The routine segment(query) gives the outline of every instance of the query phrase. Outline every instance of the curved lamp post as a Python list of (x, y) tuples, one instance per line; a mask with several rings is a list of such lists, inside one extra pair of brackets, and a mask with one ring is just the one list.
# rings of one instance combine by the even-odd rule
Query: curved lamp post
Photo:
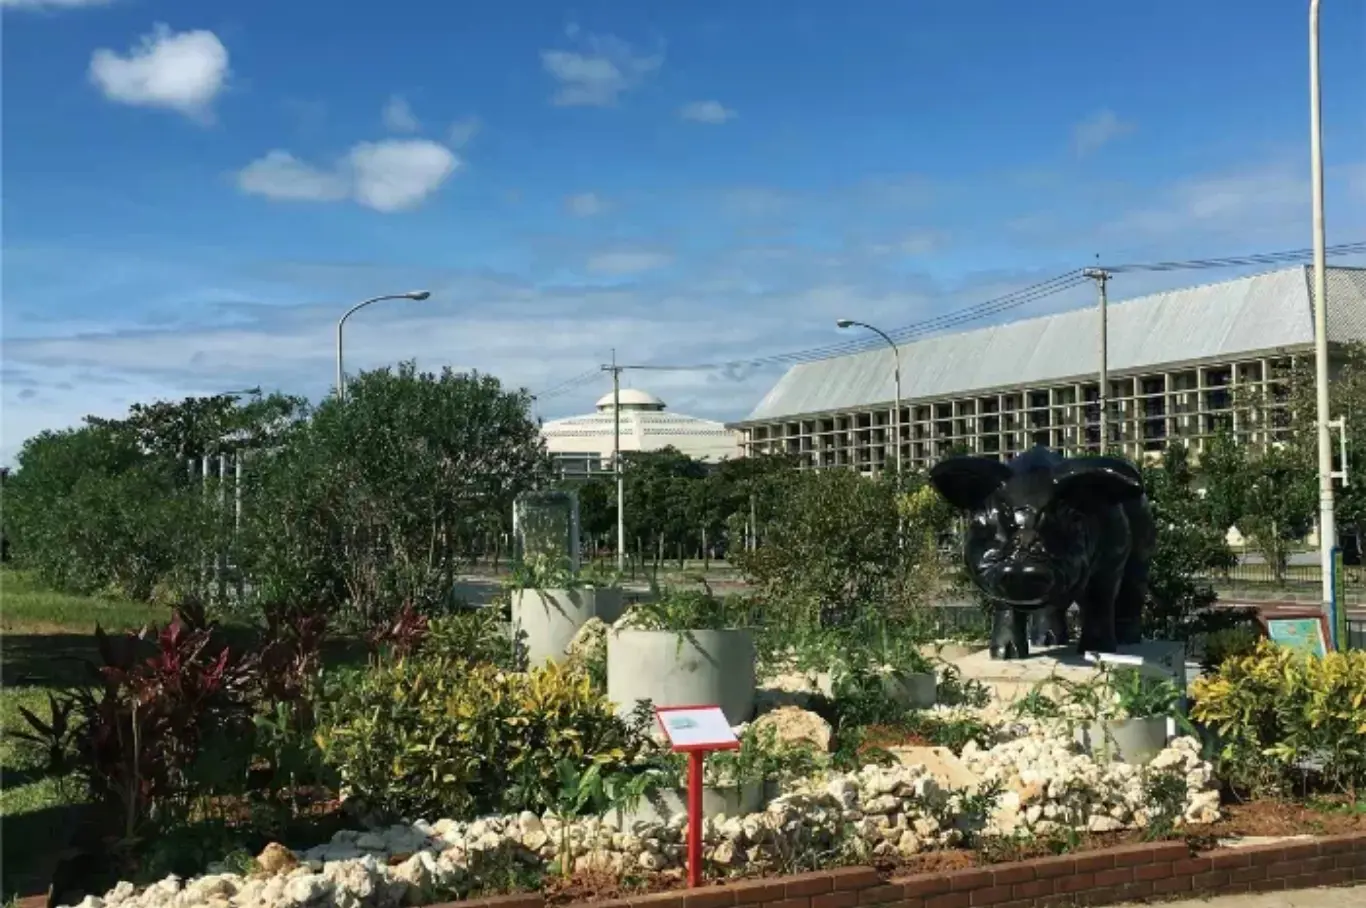
[(403, 299), (417, 301), (423, 301), (430, 297), (430, 291), (423, 290), (397, 294), (384, 295), (362, 301), (351, 308), (338, 320), (336, 332), (336, 385), (339, 399), (344, 402), (345, 398), (345, 378), (343, 366), (343, 330), (346, 320), (355, 312), (373, 303), (389, 300), (398, 300)]
[(894, 358), (895, 408), (893, 422), (895, 437), (895, 469), (899, 485), (902, 475), (901, 402), (901, 385), (899, 347), (886, 333), (877, 328), (862, 322), (842, 318), (837, 320), (837, 327), (844, 329), (857, 326), (864, 328), (880, 336), (893, 349)]

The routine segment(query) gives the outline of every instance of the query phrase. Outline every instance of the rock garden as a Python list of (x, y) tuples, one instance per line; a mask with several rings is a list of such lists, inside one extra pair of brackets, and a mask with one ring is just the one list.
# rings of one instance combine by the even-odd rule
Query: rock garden
[[(612, 648), (641, 628), (674, 635), (705, 653), (707, 633), (745, 629), (749, 664), (694, 659), (688, 671), (733, 673), (748, 702), (734, 702), (742, 748), (708, 759), (704, 857), (712, 880), (862, 863), (891, 868), (934, 867), (937, 860), (973, 862), (1118, 840), (1200, 835), (1221, 821), (1227, 786), (1216, 767), (1235, 773), (1240, 789), (1361, 780), (1362, 763), (1340, 746), (1312, 772), (1299, 767), (1295, 728), (1264, 723), (1287, 720), (1287, 703), (1321, 708), (1318, 745), (1344, 733), (1361, 734), (1366, 665), (1358, 655), (1309, 660), (1266, 646), (1228, 660), (1194, 686), (1195, 714), (1219, 735), (1221, 748), (1203, 743), (1174, 684), (1129, 670), (1100, 670), (1084, 681), (1052, 676), (1009, 704), (935, 654), (937, 646), (866, 628), (827, 633), (823, 647), (766, 631), (753, 601), (715, 597), (704, 589), (661, 592), (609, 623), (586, 619), (557, 660), (521, 666), (507, 625), (492, 611), (430, 619), (406, 611), (384, 630), (365, 666), (318, 674), (298, 626), (288, 644), (253, 663), (215, 649), (213, 631), (183, 614), (156, 638), (157, 654), (145, 662), (105, 665), (106, 691), (164, 683), (172, 667), (194, 690), (156, 692), (140, 721), (178, 746), (199, 735), (198, 754), (159, 748), (127, 783), (147, 822), (168, 821), (177, 808), (197, 847), (158, 853), (176, 872), (135, 874), (80, 902), (84, 907), (416, 906), (541, 886), (641, 890), (681, 885), (685, 849), (681, 762), (663, 744), (647, 703), (611, 700)], [(261, 773), (261, 753), (234, 764), (230, 747), (207, 740), (241, 722), (294, 776), (272, 805), (262, 791), (243, 796), (229, 775)], [(231, 843), (233, 829), (291, 811), (302, 815), (318, 789), (336, 792), (327, 821), (300, 835), (300, 823), (276, 825), (288, 840), (212, 854), (213, 842)], [(1129, 763), (1114, 744), (1084, 734), (1100, 718), (1114, 727), (1157, 717), (1177, 728)], [(192, 731), (157, 713), (171, 696), (204, 704)], [(276, 715), (252, 714), (251, 683), (279, 684)], [(201, 790), (191, 804), (170, 801), (192, 785)], [(1256, 736), (1275, 734), (1283, 754)], [(118, 761), (120, 742), (110, 742), (107, 760)], [(106, 640), (111, 656), (127, 641)]]
[[(987, 656), (1007, 643), (1019, 657), (1024, 635), (976, 595), (940, 549), (959, 517), (922, 477), (896, 484), (843, 472), (772, 472), (764, 482), (734, 476), (739, 517), (763, 515), (763, 542), (727, 555), (743, 579), (743, 592), (720, 596), (702, 575), (630, 588), (599, 564), (580, 568), (575, 496), (541, 494), (542, 513), (518, 513), (519, 560), (496, 603), (479, 608), (452, 601), (450, 562), (417, 562), (468, 528), (455, 522), (437, 534), (395, 505), (388, 524), (345, 495), (277, 512), (300, 522), (268, 538), (297, 549), (234, 607), (178, 596), (173, 619), (138, 633), (99, 634), (87, 677), (23, 712), (22, 740), (84, 808), (52, 877), (52, 905), (133, 908), (397, 908), (535, 890), (560, 903), (624, 897), (685, 886), (685, 758), (666, 746), (654, 708), (716, 704), (742, 745), (707, 757), (703, 798), (704, 874), (714, 882), (865, 865), (891, 877), (1167, 839), (1210, 850), (1240, 837), (1350, 831), (1366, 827), (1359, 796), (1366, 779), (1366, 653), (1309, 656), (1265, 642), (1251, 622), (1216, 609), (1192, 551), (1222, 542), (1181, 515), (1195, 495), (1164, 491), (1141, 631), (1172, 646), (1176, 659), (1082, 660), (1071, 647), (1042, 646), (1008, 663)], [(340, 502), (357, 509), (354, 527), (394, 526), (388, 555), (370, 553), (380, 533), (340, 546), (347, 572), (326, 574), (312, 547), (346, 534), (299, 529)], [(306, 460), (298, 475), (320, 485), (332, 475)]]

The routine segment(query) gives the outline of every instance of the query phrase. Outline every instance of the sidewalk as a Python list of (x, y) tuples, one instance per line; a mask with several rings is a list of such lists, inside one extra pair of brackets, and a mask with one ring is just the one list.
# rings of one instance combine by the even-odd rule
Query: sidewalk
[[(1230, 895), (1204, 899), (1199, 898), (1160, 903), (1166, 908), (1366, 908), (1366, 885), (1347, 888), (1326, 888), (1240, 895)], [(1137, 902), (1132, 904), (1116, 908), (1137, 908)]]

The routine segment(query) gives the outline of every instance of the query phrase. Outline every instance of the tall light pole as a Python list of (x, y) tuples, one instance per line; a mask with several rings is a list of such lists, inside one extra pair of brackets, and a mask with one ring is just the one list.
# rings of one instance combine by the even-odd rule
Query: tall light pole
[(1099, 320), (1098, 428), (1099, 432), (1099, 454), (1106, 455), (1110, 442), (1108, 428), (1108, 406), (1109, 390), (1108, 367), (1108, 312), (1107, 282), (1112, 275), (1103, 269), (1097, 268), (1084, 270), (1084, 276), (1097, 282), (1098, 290)]
[(345, 398), (345, 377), (343, 365), (343, 330), (346, 320), (357, 311), (373, 303), (382, 301), (403, 299), (417, 301), (423, 301), (430, 297), (430, 291), (423, 290), (397, 294), (384, 295), (362, 301), (351, 308), (338, 320), (336, 331), (336, 386), (339, 399), (344, 402)]
[(613, 374), (613, 469), (615, 474), (617, 513), (617, 532), (616, 563), (618, 573), (624, 573), (625, 567), (624, 478), (622, 468), (621, 445), (620, 376), (623, 367), (616, 364), (615, 349), (612, 353), (612, 365), (602, 367)]
[(895, 408), (893, 422), (893, 429), (895, 436), (895, 469), (899, 487), (902, 477), (901, 400), (902, 396), (899, 351), (898, 345), (882, 330), (862, 322), (842, 318), (837, 320), (837, 327), (844, 329), (857, 326), (864, 328), (880, 336), (892, 348), (894, 356), (894, 364)]
[(1319, 0), (1310, 0), (1309, 14), (1312, 217), (1313, 230), (1315, 367), (1319, 486), (1320, 493), (1319, 540), (1321, 563), (1322, 597), (1325, 608), (1330, 608), (1334, 598), (1333, 572), (1334, 550), (1337, 545), (1333, 481), (1330, 418), (1325, 237), (1319, 46)]

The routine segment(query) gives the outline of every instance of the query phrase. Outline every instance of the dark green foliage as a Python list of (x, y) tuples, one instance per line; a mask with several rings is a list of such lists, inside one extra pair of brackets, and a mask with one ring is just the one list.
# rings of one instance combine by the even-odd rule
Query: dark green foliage
[(315, 599), (365, 626), (408, 601), (424, 613), (447, 605), (459, 562), (461, 540), (481, 532), (491, 514), (510, 513), (514, 498), (544, 475), (546, 461), (537, 426), (529, 415), (530, 399), (525, 393), (505, 391), (495, 378), (479, 375), (418, 373), (410, 363), (396, 369), (364, 373), (350, 383), (346, 402), (328, 398), (270, 459), (246, 508), (244, 561), (248, 574), (272, 600)]
[(1149, 572), (1149, 594), (1143, 614), (1145, 636), (1151, 639), (1182, 640), (1220, 625), (1224, 614), (1210, 611), (1217, 597), (1207, 577), (1233, 568), (1236, 560), (1208, 503), (1198, 494), (1186, 447), (1173, 443), (1165, 452), (1161, 466), (1144, 468), (1143, 477), (1157, 527), (1157, 543)]
[(908, 481), (902, 488), (891, 478), (868, 479), (849, 469), (788, 474), (776, 488), (781, 491), (781, 506), (765, 526), (763, 542), (756, 551), (731, 554), (768, 607), (780, 607), (787, 621), (814, 627), (846, 626), (871, 613), (893, 621), (914, 621), (916, 608), (943, 585), (943, 571), (935, 546), (934, 522), (948, 523), (953, 517), (947, 510), (917, 506), (924, 498), (917, 493), (922, 483)]

